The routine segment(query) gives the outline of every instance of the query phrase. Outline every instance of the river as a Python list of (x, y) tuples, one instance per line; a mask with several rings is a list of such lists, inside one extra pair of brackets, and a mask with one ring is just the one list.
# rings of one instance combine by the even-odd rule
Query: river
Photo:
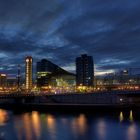
[(134, 115), (135, 113), (131, 110), (130, 112), (124, 113), (125, 112), (112, 113), (98, 114), (94, 115), (94, 111), (92, 114), (88, 113), (57, 113), (47, 113), (35, 111), (25, 112), (27, 111), (21, 112), (16, 112), (0, 109), (0, 140), (140, 140), (140, 122), (138, 118), (140, 118)]

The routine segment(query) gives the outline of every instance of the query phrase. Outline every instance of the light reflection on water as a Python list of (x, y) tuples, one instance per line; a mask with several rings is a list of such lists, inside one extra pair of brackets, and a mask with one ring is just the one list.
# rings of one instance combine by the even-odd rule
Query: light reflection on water
[(131, 109), (129, 117), (130, 122), (133, 122), (134, 120), (133, 115), (133, 111)]
[(86, 133), (87, 125), (86, 118), (84, 114), (80, 114), (79, 116), (74, 118), (71, 123), (72, 130), (75, 135), (80, 134), (78, 135), (82, 135)]
[(98, 137), (100, 140), (104, 140), (106, 136), (106, 126), (107, 128), (106, 123), (104, 119), (99, 119), (97, 125), (97, 133)]
[(56, 121), (55, 123), (56, 120), (54, 116), (50, 114), (47, 114), (46, 119), (46, 124), (48, 132), (47, 130), (48, 134), (49, 133), (48, 135), (49, 139), (54, 140), (56, 139), (56, 130), (57, 132), (56, 127)]
[(96, 117), (92, 114), (92, 115), (81, 114), (73, 115), (60, 114), (58, 115), (54, 114), (40, 113), (37, 111), (28, 112), (28, 113), (15, 114), (11, 112), (4, 110), (0, 109), (0, 140), (88, 140), (92, 139), (95, 140), (122, 140), (120, 139), (127, 140), (139, 140), (140, 138), (140, 125), (139, 121), (135, 121), (133, 112), (132, 109), (129, 113), (125, 114), (124, 112), (120, 111), (120, 113), (116, 116), (109, 116), (103, 115)]
[(120, 113), (119, 120), (120, 118), (120, 122), (123, 122), (124, 118), (122, 110)]
[(26, 140), (31, 140), (32, 138), (32, 132), (31, 121), (31, 117), (29, 113), (26, 113), (22, 115), (23, 123), (23, 127), (24, 125), (23, 132), (24, 130)]
[[(134, 122), (133, 112), (132, 109), (129, 113), (129, 120), (131, 123)], [(120, 122), (123, 122), (125, 119), (122, 111), (121, 110), (119, 117)]]
[(6, 111), (2, 109), (0, 109), (0, 126), (5, 124), (8, 120), (9, 119), (7, 111)]
[(131, 124), (128, 128), (127, 132), (127, 136), (128, 140), (135, 140), (137, 137), (137, 129), (135, 124)]
[(31, 115), (32, 117), (32, 123), (34, 132), (37, 139), (40, 139), (41, 132), (41, 128), (40, 115), (37, 111), (33, 111)]
[(46, 119), (47, 126), (49, 130), (54, 131), (55, 131), (55, 126), (56, 128), (55, 124), (56, 125), (55, 119), (53, 115), (47, 114)]

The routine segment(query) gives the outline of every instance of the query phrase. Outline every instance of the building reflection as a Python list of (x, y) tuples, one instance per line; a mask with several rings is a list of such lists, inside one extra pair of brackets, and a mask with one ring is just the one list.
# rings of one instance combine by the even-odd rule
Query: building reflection
[(47, 129), (49, 133), (48, 132), (48, 137), (51, 137), (49, 139), (55, 140), (56, 138), (56, 121), (53, 115), (49, 114), (47, 114), (46, 119), (47, 125)]
[(23, 113), (23, 121), (24, 125), (25, 133), (26, 140), (32, 140), (32, 132), (31, 121), (30, 114), (29, 113), (25, 113), (24, 115)]
[(47, 117), (47, 125), (49, 130), (54, 131), (55, 131), (56, 125), (55, 119), (53, 115), (48, 114)]
[(104, 120), (102, 119), (98, 121), (97, 126), (97, 133), (100, 140), (101, 140), (105, 139), (106, 135), (106, 124)]
[(62, 118), (61, 120), (64, 125), (69, 125), (67, 124), (68, 122), (66, 118)]
[(84, 134), (85, 133), (87, 128), (86, 121), (87, 121), (85, 115), (81, 114), (77, 120), (77, 122), (79, 129), (80, 134)]
[(74, 134), (77, 135), (77, 133), (81, 135), (84, 135), (86, 133), (87, 127), (87, 120), (84, 114), (80, 114), (80, 116), (79, 117), (74, 119), (72, 122), (72, 129)]
[(134, 120), (133, 115), (133, 111), (131, 109), (129, 117), (130, 122), (133, 122)]
[(127, 132), (127, 140), (136, 140), (137, 138), (137, 129), (135, 124), (132, 124), (128, 127)]
[(23, 121), (20, 117), (22, 116), (18, 117), (20, 116), (16, 116), (14, 120), (14, 125), (16, 132), (18, 140), (22, 140), (23, 132), (24, 128), (23, 123)]
[(123, 122), (124, 119), (123, 112), (120, 112), (120, 114), (119, 118), (120, 122)]
[(9, 119), (8, 112), (2, 109), (0, 109), (0, 125), (4, 125)]
[(39, 139), (40, 139), (41, 131), (41, 124), (40, 115), (37, 111), (33, 111), (32, 114), (32, 121), (33, 129), (35, 133), (36, 138)]

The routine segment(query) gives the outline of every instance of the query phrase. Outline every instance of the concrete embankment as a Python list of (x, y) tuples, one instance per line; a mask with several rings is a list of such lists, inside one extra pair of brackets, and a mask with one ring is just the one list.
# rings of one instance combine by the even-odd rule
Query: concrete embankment
[(121, 92), (115, 91), (113, 92), (89, 93), (81, 94), (78, 93), (74, 94), (67, 94), (51, 95), (53, 94), (45, 95), (29, 95), (25, 96), (23, 95), (5, 96), (1, 96), (0, 99), (0, 106), (1, 108), (12, 109), (21, 110), (19, 109), (26, 110), (33, 110), (58, 111), (105, 111), (110, 110), (108, 111), (115, 110), (126, 110), (135, 109), (140, 107), (140, 93), (139, 91), (135, 92), (129, 91)]

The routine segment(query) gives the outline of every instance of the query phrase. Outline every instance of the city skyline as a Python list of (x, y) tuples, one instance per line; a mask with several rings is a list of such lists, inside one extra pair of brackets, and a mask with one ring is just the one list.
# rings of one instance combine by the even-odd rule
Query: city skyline
[(18, 64), (23, 64), (21, 67), (21, 72), (25, 71), (24, 58), (29, 55), (33, 56), (34, 60), (34, 68), (37, 61), (43, 58), (46, 58), (60, 66), (66, 70), (71, 72), (75, 72), (75, 67), (74, 63), (76, 57), (84, 53), (93, 56), (95, 63), (95, 73), (101, 74), (111, 72), (115, 70), (132, 67), (140, 67), (139, 63), (140, 55), (139, 57), (140, 45), (140, 22), (139, 17), (140, 13), (139, 8), (140, 2), (137, 0), (132, 1), (130, 0), (125, 1), (118, 0), (113, 2), (110, 0), (106, 1), (97, 0), (93, 1), (81, 0), (74, 0), (70, 1), (66, 0), (53, 1), (43, 0), (39, 4), (38, 1), (29, 0), (25, 0), (17, 1), (13, 0), (3, 1), (3, 0), (0, 3), (0, 59), (0, 72), (5, 72), (11, 74), (16, 74), (17, 69), (15, 69)]
[[(93, 67), (94, 75), (97, 76), (104, 76), (110, 74), (120, 74), (124, 71), (128, 71), (132, 73), (130, 74), (139, 74), (139, 70), (140, 68), (132, 67), (131, 66), (127, 67), (126, 66), (123, 70), (123, 67), (122, 67), (116, 71), (111, 70), (107, 71), (103, 71), (99, 72), (101, 71), (98, 72), (96, 68), (96, 64), (94, 63)], [(15, 79), (18, 75), (18, 71), (17, 71), (19, 68), (20, 65), (20, 70), (21, 74), (20, 72), (21, 78), (23, 78), (25, 81), (26, 73), (26, 65), (24, 60), (27, 56), (24, 58), (23, 59), (23, 63), (21, 64), (16, 64), (14, 69), (14, 73), (10, 73), (11, 71), (8, 73), (7, 73), (6, 69), (2, 69), (4, 70), (0, 71), (0, 74), (6, 74), (9, 78), (11, 77), (15, 77)], [(39, 61), (43, 60), (43, 59), (45, 60), (46, 59), (52, 63), (54, 62), (49, 60), (50, 59), (45, 58), (39, 58), (41, 59), (37, 60), (37, 62), (35, 62), (33, 62), (33, 79), (36, 79), (36, 73), (37, 73), (36, 69), (37, 63)], [(74, 71), (67, 70), (67, 69), (60, 66), (60, 68), (61, 68), (66, 71), (73, 74), (76, 74), (76, 62), (73, 63), (75, 63), (74, 66)], [(83, 55), (89, 55), (87, 54), (80, 54)], [(21, 68), (22, 66), (22, 70)]]
[(140, 0), (0, 0), (0, 140), (140, 140), (140, 54)]

